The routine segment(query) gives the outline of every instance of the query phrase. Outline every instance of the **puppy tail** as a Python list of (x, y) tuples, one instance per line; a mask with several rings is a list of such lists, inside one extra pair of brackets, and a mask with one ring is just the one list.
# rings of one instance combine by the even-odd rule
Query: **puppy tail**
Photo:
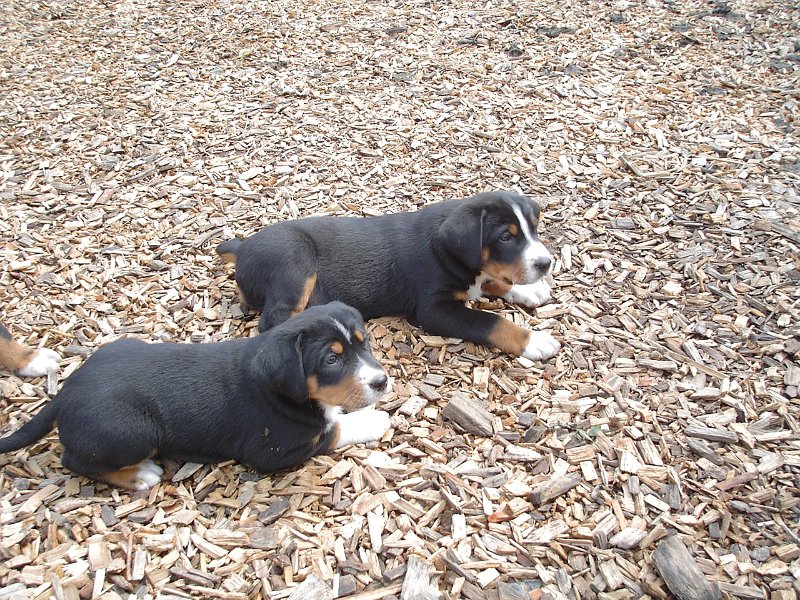
[(11, 452), (32, 444), (47, 435), (53, 428), (56, 417), (58, 412), (57, 408), (56, 399), (52, 399), (41, 411), (14, 433), (6, 437), (0, 439), (0, 453)]
[(217, 254), (226, 262), (235, 263), (237, 250), (243, 241), (243, 238), (234, 238), (218, 245), (216, 249)]

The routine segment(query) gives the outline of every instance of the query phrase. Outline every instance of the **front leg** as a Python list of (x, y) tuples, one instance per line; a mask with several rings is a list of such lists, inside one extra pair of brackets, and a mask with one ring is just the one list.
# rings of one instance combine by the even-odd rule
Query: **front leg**
[(543, 305), (551, 298), (551, 288), (544, 280), (540, 280), (532, 284), (513, 285), (509, 291), (503, 295), (504, 299), (509, 302), (533, 308)]
[(351, 444), (379, 441), (390, 426), (390, 418), (388, 412), (366, 408), (349, 413), (340, 413), (333, 416), (334, 440), (333, 448), (339, 448)]
[(468, 308), (458, 302), (439, 302), (441, 303), (428, 305), (425, 311), (418, 315), (419, 323), (426, 330), (437, 335), (459, 338), (487, 346), (494, 346), (507, 353), (535, 360), (545, 360), (555, 355), (560, 347), (560, 343), (548, 332), (531, 330), (517, 326), (506, 319), (496, 314)]

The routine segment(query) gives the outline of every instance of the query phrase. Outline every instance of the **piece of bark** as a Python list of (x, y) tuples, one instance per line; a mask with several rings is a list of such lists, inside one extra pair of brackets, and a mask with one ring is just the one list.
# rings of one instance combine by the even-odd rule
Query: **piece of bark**
[(457, 424), (467, 432), (488, 437), (493, 435), (494, 431), (492, 425), (492, 416), (484, 406), (479, 402), (462, 393), (453, 393), (447, 405), (442, 412), (443, 417), (449, 419)]
[(430, 568), (427, 562), (419, 557), (412, 555), (408, 560), (406, 573), (401, 590), (400, 600), (439, 600), (443, 597), (436, 587), (430, 584)]
[(669, 589), (679, 600), (721, 600), (721, 594), (717, 584), (709, 582), (701, 571), (697, 563), (681, 540), (675, 534), (661, 541), (652, 555), (653, 563)]
[(300, 585), (296, 587), (288, 597), (288, 600), (334, 600), (334, 595), (332, 589), (318, 577), (315, 573), (311, 573)]
[(582, 477), (579, 473), (574, 473), (563, 477), (553, 477), (549, 480), (538, 485), (534, 488), (530, 495), (530, 499), (531, 503), (538, 507), (562, 495), (580, 484)]

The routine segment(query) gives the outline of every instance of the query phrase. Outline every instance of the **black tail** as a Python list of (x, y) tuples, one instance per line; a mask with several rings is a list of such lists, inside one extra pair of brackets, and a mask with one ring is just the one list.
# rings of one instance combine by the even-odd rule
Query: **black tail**
[(32, 444), (47, 435), (53, 428), (56, 417), (58, 412), (55, 399), (49, 402), (45, 407), (28, 422), (23, 425), (19, 430), (8, 436), (0, 439), (0, 453), (11, 452)]
[(235, 263), (237, 250), (243, 241), (243, 238), (234, 238), (218, 245), (216, 249), (217, 254), (224, 260), (227, 262)]

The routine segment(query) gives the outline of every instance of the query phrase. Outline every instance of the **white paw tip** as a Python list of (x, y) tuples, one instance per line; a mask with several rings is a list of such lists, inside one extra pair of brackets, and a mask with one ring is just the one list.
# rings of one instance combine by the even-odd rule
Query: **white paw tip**
[(31, 377), (35, 377), (45, 375), (48, 373), (57, 371), (59, 367), (60, 356), (55, 352), (46, 348), (42, 348), (36, 350), (32, 359), (27, 365), (17, 372), (21, 375)]
[(151, 460), (147, 460), (140, 464), (137, 476), (139, 478), (136, 486), (138, 490), (145, 490), (151, 488), (161, 481), (161, 478), (163, 474), (163, 469)]
[(533, 360), (546, 360), (556, 355), (560, 349), (561, 345), (549, 332), (532, 331), (530, 335), (528, 343), (523, 353), (523, 357)]

